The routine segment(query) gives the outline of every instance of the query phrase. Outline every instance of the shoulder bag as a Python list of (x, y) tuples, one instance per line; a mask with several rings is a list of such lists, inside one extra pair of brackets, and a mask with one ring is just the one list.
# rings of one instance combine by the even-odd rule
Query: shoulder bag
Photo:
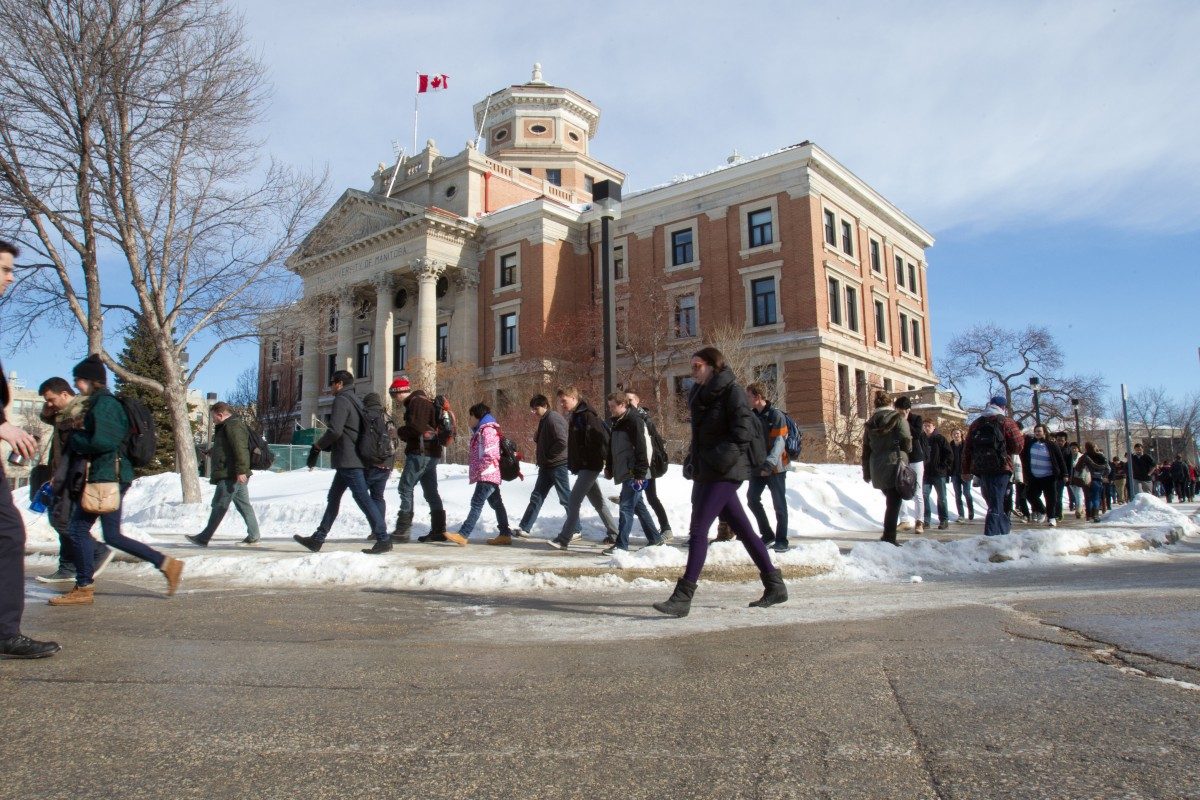
[[(121, 501), (120, 485), (117, 481), (107, 482), (91, 482), (89, 478), (90, 474), (90, 463), (85, 472), (85, 480), (84, 487), (80, 500), (80, 507), (87, 513), (99, 515), (113, 512), (119, 509)], [(116, 474), (120, 476), (120, 458), (119, 453), (115, 456), (114, 469)]]

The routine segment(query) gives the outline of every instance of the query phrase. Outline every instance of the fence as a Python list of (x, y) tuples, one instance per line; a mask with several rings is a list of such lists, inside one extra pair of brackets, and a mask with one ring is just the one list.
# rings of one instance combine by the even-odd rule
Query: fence
[[(310, 450), (310, 445), (280, 445), (272, 444), (268, 446), (276, 457), (270, 471), (275, 472), (282, 472), (306, 468), (308, 454)], [(320, 452), (316, 467), (331, 468), (330, 452)]]

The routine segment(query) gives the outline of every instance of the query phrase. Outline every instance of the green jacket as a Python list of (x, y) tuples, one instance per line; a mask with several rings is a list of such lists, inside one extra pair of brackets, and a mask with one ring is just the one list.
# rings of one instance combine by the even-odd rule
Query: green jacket
[(897, 464), (907, 463), (912, 447), (912, 438), (908, 422), (899, 411), (889, 408), (880, 408), (875, 411), (865, 425), (861, 461), (864, 480), (870, 481), (875, 488), (884, 491), (895, 488)]
[(241, 475), (251, 476), (250, 457), (250, 434), (246, 423), (239, 416), (232, 416), (215, 426), (211, 452), (211, 468), (210, 483), (215, 484), (227, 480), (234, 480)]
[(120, 402), (106, 387), (102, 387), (92, 395), (92, 399), (85, 417), (83, 430), (74, 431), (70, 436), (68, 446), (71, 451), (84, 457), (90, 465), (89, 482), (107, 482), (118, 481), (124, 484), (133, 483), (133, 465), (127, 457), (121, 455), (119, 478), (116, 471), (117, 455), (122, 449), (129, 430), (128, 416)]

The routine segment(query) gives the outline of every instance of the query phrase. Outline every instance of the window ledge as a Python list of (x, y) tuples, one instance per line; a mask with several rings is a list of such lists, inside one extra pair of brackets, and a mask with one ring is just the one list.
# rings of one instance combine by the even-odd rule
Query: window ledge
[(824, 249), (829, 252), (857, 266), (860, 266), (860, 262), (856, 256), (845, 253), (845, 251), (835, 246), (831, 245), (826, 241), (822, 240)]
[(747, 333), (762, 333), (783, 331), (785, 327), (784, 321), (780, 320), (773, 324), (757, 326), (748, 323), (743, 330)]
[(690, 270), (696, 270), (700, 269), (701, 263), (698, 259), (685, 264), (666, 266), (664, 271), (669, 274), (674, 272), (678, 272)]
[(754, 255), (765, 253), (778, 253), (781, 248), (781, 241), (776, 241), (766, 245), (740, 250), (739, 254), (742, 259), (746, 259)]
[(509, 292), (520, 292), (522, 287), (520, 282), (517, 283), (500, 287), (495, 287), (493, 290), (493, 295), (497, 295)]
[[(519, 348), (516, 352), (500, 355), (495, 355), (493, 358), (493, 363), (500, 363), (510, 361), (518, 360), (520, 356)], [(446, 363), (445, 361), (440, 363)]]

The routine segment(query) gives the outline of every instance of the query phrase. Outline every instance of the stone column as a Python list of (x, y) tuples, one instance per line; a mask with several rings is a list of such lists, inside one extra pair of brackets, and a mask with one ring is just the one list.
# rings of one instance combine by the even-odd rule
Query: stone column
[(475, 366), (479, 366), (478, 339), (479, 312), (478, 289), (480, 278), (479, 271), (473, 268), (462, 268), (455, 275), (453, 280), (456, 292), (451, 323), (451, 360)]
[(352, 370), (354, 358), (353, 350), (355, 321), (354, 316), (354, 287), (344, 287), (339, 294), (339, 313), (335, 365), (338, 370)]
[(319, 343), (321, 326), (324, 316), (321, 312), (323, 304), (317, 302), (307, 310), (309, 317), (304, 322), (302, 331), (304, 351), (302, 359), (302, 389), (300, 421), (301, 428), (313, 427), (313, 418), (317, 411), (321, 384)]
[(436, 346), (437, 342), (437, 308), (436, 285), (439, 278), (445, 270), (445, 264), (431, 259), (419, 259), (412, 265), (418, 280), (418, 292), (414, 355), (420, 359), (420, 375), (415, 388), (423, 388), (432, 393), (436, 390), (437, 360)]
[(392, 381), (394, 320), (393, 295), (395, 284), (394, 277), (389, 273), (382, 273), (371, 279), (376, 291), (375, 325), (373, 344), (373, 374), (372, 383), (374, 388), (386, 401), (388, 387)]

